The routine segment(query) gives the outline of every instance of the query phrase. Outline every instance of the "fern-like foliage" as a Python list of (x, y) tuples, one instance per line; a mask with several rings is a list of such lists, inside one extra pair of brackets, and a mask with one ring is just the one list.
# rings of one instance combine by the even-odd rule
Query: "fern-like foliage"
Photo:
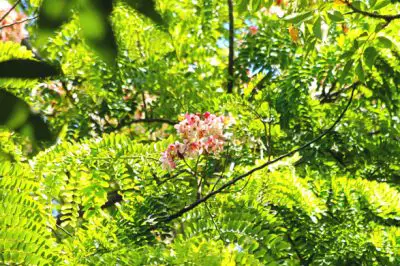
[[(97, 139), (88, 139), (77, 143), (61, 142), (53, 147), (38, 154), (29, 164), (5, 162), (2, 166), (2, 222), (6, 225), (2, 231), (3, 243), (10, 243), (12, 239), (21, 239), (21, 244), (4, 244), (2, 260), (6, 263), (52, 263), (65, 259), (75, 264), (118, 263), (134, 264), (141, 263), (192, 264), (199, 265), (202, 258), (211, 265), (235, 263), (241, 265), (311, 264), (352, 262), (359, 263), (365, 259), (383, 262), (387, 265), (396, 265), (399, 253), (397, 224), (400, 213), (398, 202), (398, 192), (385, 183), (341, 177), (330, 180), (316, 180), (299, 178), (290, 162), (275, 165), (250, 177), (247, 185), (243, 183), (234, 188), (235, 196), (221, 194), (170, 224), (158, 225), (158, 220), (168, 215), (181, 206), (181, 201), (175, 197), (184, 197), (190, 187), (190, 175), (178, 175), (174, 182), (183, 182), (179, 187), (168, 181), (172, 176), (161, 169), (157, 156), (171, 140), (146, 145), (138, 143), (121, 134), (110, 134)], [(63, 250), (61, 257), (56, 256), (57, 251)], [(194, 198), (185, 196), (187, 203)], [(24, 228), (23, 234), (15, 228)], [(291, 161), (298, 160), (296, 156)]]
[(245, 265), (256, 261), (261, 265), (267, 265), (272, 263), (287, 264), (293, 263), (296, 259), (293, 251), (287, 239), (285, 231), (282, 222), (268, 206), (264, 206), (255, 201), (238, 200), (232, 201), (231, 197), (221, 197), (221, 199), (206, 205), (200, 209), (191, 213), (184, 217), (177, 230), (181, 233), (183, 239), (197, 239), (202, 238), (206, 241), (213, 241), (218, 240), (228, 246), (233, 246), (236, 252), (232, 255), (235, 262), (241, 265)]
[(76, 143), (62, 142), (48, 150), (40, 153), (33, 160), (35, 174), (41, 178), (41, 182), (49, 193), (49, 197), (57, 204), (59, 213), (58, 218), (62, 226), (70, 225), (75, 228), (79, 219), (91, 216), (105, 208), (106, 203), (120, 197), (129, 197), (133, 192), (138, 191), (149, 181), (144, 177), (149, 177), (153, 165), (158, 163), (160, 151), (167, 145), (167, 141), (154, 144), (144, 145), (133, 141), (121, 134), (110, 134), (97, 139), (91, 139)]
[(0, 263), (8, 265), (52, 265), (60, 263), (59, 249), (54, 238), (53, 233), (55, 229), (55, 224), (51, 222), (49, 206), (45, 206), (43, 198), (47, 197), (41, 189), (28, 164), (13, 163), (3, 162), (0, 167), (0, 198), (2, 203), (0, 209), (0, 221), (1, 225), (0, 232)]
[[(258, 190), (258, 195), (263, 195), (259, 199), (264, 205), (269, 206), (277, 212), (279, 217), (284, 220), (293, 246), (296, 250), (301, 263), (312, 263), (317, 265), (321, 263), (340, 264), (350, 261), (357, 264), (363, 261), (375, 261), (389, 265), (396, 265), (399, 255), (398, 251), (399, 245), (392, 241), (399, 236), (396, 227), (399, 222), (398, 191), (387, 184), (361, 179), (343, 178), (333, 178), (329, 181), (325, 180), (309, 180), (300, 178), (293, 172), (294, 168), (289, 165), (283, 168), (273, 168), (271, 172), (266, 172), (258, 177), (251, 186), (255, 186), (253, 193)], [(305, 235), (298, 232), (307, 232)]]
[[(398, 20), (383, 16), (400, 7), (396, 1), (349, 1), (345, 6), (338, 1), (234, 1), (234, 11), (231, 15), (225, 1), (195, 0), (114, 1), (114, 6), (101, 11), (99, 1), (63, 1), (70, 3), (80, 3), (88, 9), (53, 11), (61, 6), (50, 0), (15, 1), (27, 14), (43, 5), (37, 27), (28, 27), (36, 55), (61, 66), (62, 74), (53, 80), (0, 79), (0, 87), (28, 103), (34, 112), (14, 112), (14, 128), (4, 116), (6, 128), (0, 128), (0, 265), (327, 265), (400, 265), (399, 121), (399, 86), (400, 82)], [(214, 154), (207, 148), (193, 158), (176, 151), (176, 168), (168, 171), (162, 168), (159, 155), (179, 137), (173, 127), (180, 114), (207, 112), (231, 117), (237, 122), (222, 133), (225, 145), (219, 154)], [(87, 21), (96, 22), (113, 26), (113, 53), (118, 52), (113, 65), (104, 62), (89, 44)], [(15, 123), (27, 116), (42, 119), (55, 134), (54, 143), (37, 152), (40, 146), (19, 134), (32, 129)], [(12, 59), (34, 59), (34, 54), (20, 44), (0, 41), (0, 62)], [(44, 18), (56, 15), (63, 24), (51, 35), (46, 45), (40, 47)], [(299, 146), (299, 154), (263, 168), (257, 166), (288, 155)], [(227, 70), (233, 44), (235, 76), (227, 78)], [(234, 43), (229, 43), (227, 22), (234, 16)], [(161, 16), (166, 25), (154, 24), (145, 12)], [(226, 83), (235, 78), (234, 93), (226, 94)], [(143, 2), (144, 9), (133, 9), (134, 3)], [(343, 114), (334, 126), (330, 126), (338, 114)]]

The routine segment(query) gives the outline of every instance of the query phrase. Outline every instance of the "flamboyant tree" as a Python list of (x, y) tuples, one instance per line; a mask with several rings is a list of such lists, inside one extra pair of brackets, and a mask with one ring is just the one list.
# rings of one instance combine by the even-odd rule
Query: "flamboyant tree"
[(84, 0), (59, 1), (49, 0), (0, 0), (0, 260), (4, 265), (400, 265), (400, 112), (398, 107), (400, 98), (400, 3), (393, 0), (300, 0), (296, 1), (246, 0), (122, 0), (106, 1)]

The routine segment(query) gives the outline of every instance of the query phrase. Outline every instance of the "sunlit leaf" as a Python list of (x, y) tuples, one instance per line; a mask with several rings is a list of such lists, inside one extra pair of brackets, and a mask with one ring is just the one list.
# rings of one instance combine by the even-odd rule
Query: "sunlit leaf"
[(327, 14), (330, 19), (334, 22), (340, 22), (344, 20), (344, 16), (338, 11), (334, 10), (336, 11), (330, 12), (327, 13)]
[(321, 27), (322, 19), (321, 17), (318, 17), (313, 26), (313, 32), (316, 37), (322, 40), (322, 31)]
[(364, 70), (362, 66), (362, 61), (360, 60), (357, 65), (355, 69), (355, 71), (360, 81), (364, 82), (365, 80), (365, 74)]
[(364, 51), (364, 53), (363, 55), (365, 64), (371, 69), (375, 61), (377, 56), (378, 56), (378, 52), (377, 51), (374, 47), (370, 46), (371, 47), (367, 47)]
[(297, 24), (308, 20), (312, 18), (313, 14), (314, 13), (310, 11), (310, 12), (299, 13), (295, 13), (288, 16), (284, 17), (284, 20), (288, 22), (288, 23)]

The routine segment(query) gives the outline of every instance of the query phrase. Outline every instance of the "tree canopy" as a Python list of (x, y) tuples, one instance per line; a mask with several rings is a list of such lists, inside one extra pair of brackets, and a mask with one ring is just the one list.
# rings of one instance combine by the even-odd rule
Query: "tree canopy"
[(0, 0), (0, 263), (7, 265), (400, 265), (400, 1), (396, 0), (223, 0), (122, 0), (106, 1), (84, 0)]

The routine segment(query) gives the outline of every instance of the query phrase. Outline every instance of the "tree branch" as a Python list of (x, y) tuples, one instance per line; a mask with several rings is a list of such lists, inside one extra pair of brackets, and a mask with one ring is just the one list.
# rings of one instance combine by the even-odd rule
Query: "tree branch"
[(234, 25), (233, 8), (233, 4), (232, 0), (228, 0), (229, 16), (229, 54), (228, 75), (228, 87), (227, 92), (229, 93), (233, 93), (234, 81)]
[(22, 0), (17, 0), (19, 1), (16, 1), (12, 7), (0, 18), (0, 22), (1, 22), (12, 12), (21, 1)]
[(354, 13), (358, 13), (363, 15), (369, 17), (373, 18), (386, 20), (387, 22), (391, 22), (391, 21), (396, 19), (400, 19), (400, 14), (393, 15), (381, 14), (369, 12), (359, 9), (352, 4), (349, 0), (343, 0), (343, 1)]
[(138, 119), (132, 120), (120, 121), (117, 127), (113, 128), (113, 130), (118, 130), (126, 126), (130, 126), (131, 124), (144, 123), (165, 123), (170, 125), (174, 125), (178, 123), (177, 121), (174, 121), (162, 118), (145, 118), (143, 119)]
[(355, 90), (358, 86), (360, 82), (356, 82), (351, 85), (352, 89), (351, 95), (347, 104), (342, 112), (332, 125), (326, 130), (321, 134), (298, 148), (294, 149), (291, 151), (278, 157), (263, 164), (237, 177), (226, 183), (216, 190), (212, 191), (202, 198), (183, 208), (177, 212), (161, 220), (163, 222), (168, 222), (173, 220), (179, 217), (188, 212), (217, 194), (221, 193), (223, 191), (227, 188), (233, 185), (239, 181), (264, 168), (287, 157), (288, 157), (308, 147), (312, 144), (320, 140), (331, 131), (332, 131), (341, 120), (350, 106), (354, 95)]
[(161, 118), (146, 118), (144, 119), (138, 119), (130, 121), (130, 123), (134, 124), (135, 123), (164, 123), (172, 125), (174, 125), (178, 123), (175, 121), (170, 120)]
[(22, 20), (16, 21), (12, 23), (1, 26), (0, 25), (0, 30), (4, 28), (11, 27), (15, 25), (16, 25), (27, 22), (28, 21), (33, 20), (38, 18), (38, 15), (35, 15), (35, 16), (28, 18), (26, 18)]

